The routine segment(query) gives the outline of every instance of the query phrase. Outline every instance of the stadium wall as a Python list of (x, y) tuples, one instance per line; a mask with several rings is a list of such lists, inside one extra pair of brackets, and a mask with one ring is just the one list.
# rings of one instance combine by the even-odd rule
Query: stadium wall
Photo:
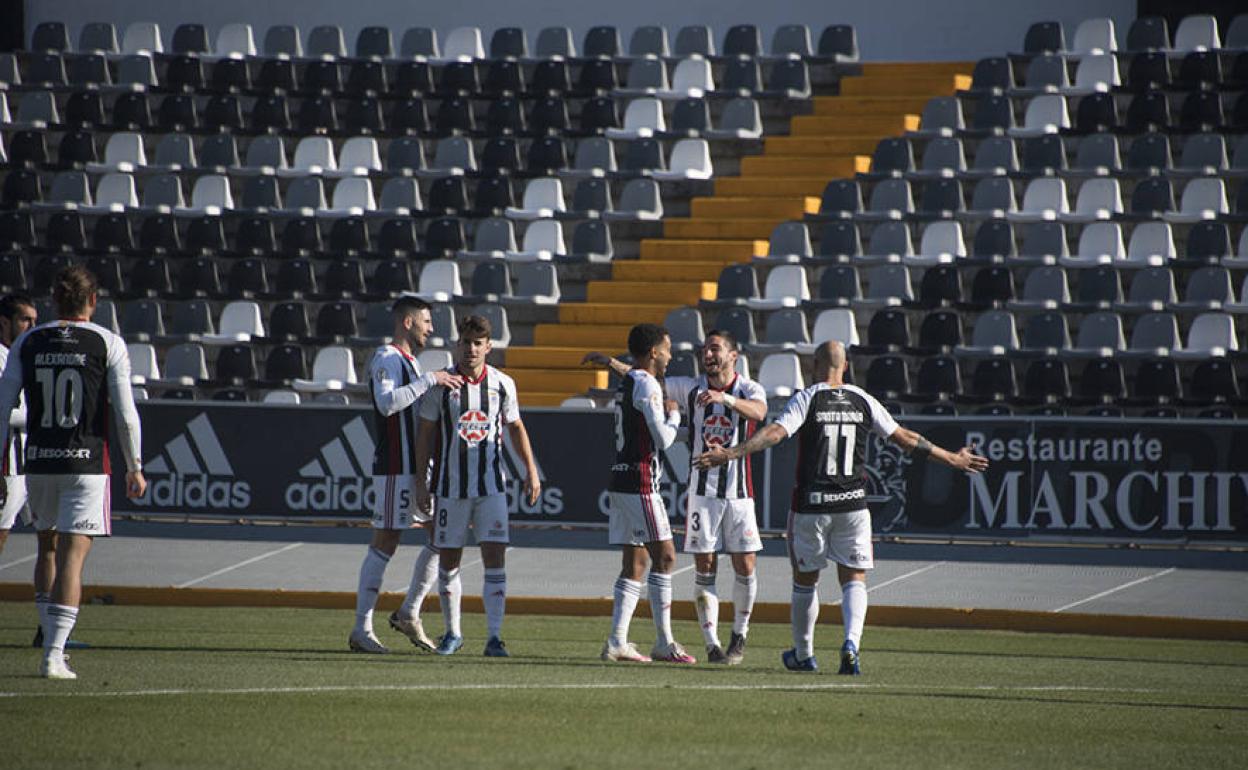
[(499, 0), (453, 4), (404, 2), (400, 0), (301, 0), (285, 3), (257, 3), (246, 0), (217, 0), (211, 4), (193, 0), (24, 0), (27, 33), (42, 21), (66, 21), (74, 41), (83, 23), (110, 20), (121, 30), (132, 21), (157, 21), (167, 39), (179, 23), (204, 23), (212, 35), (227, 22), (250, 22), (256, 30), (258, 46), (269, 25), (297, 23), (304, 33), (317, 24), (337, 24), (343, 27), (350, 49), (361, 26), (388, 25), (399, 34), (409, 26), (434, 27), (441, 34), (457, 26), (480, 25), (487, 35), (496, 27), (522, 26), (530, 30), (530, 45), (538, 28), (565, 24), (572, 29), (579, 45), (588, 27), (604, 24), (618, 25), (627, 46), (627, 35), (639, 24), (663, 23), (672, 31), (686, 24), (710, 24), (720, 42), (727, 27), (746, 22), (760, 25), (766, 46), (776, 25), (806, 22), (816, 35), (828, 23), (848, 23), (856, 27), (864, 61), (971, 60), (1020, 49), (1027, 26), (1037, 20), (1061, 20), (1070, 35), (1080, 20), (1093, 17), (1110, 17), (1124, 31), (1136, 14), (1137, 0), (1021, 0), (1012, 3), (995, 0), (951, 0), (933, 3), (920, 0), (874, 0), (868, 3), (830, 2), (826, 0), (771, 0), (764, 6), (753, 0), (692, 0), (680, 3), (652, 0), (570, 3), (565, 0), (528, 0), (522, 3)]
[[(973, 444), (993, 462), (987, 473), (968, 479), (939, 464), (914, 462), (891, 443), (873, 437), (865, 458), (867, 485), (863, 501), (872, 507), (875, 528), (880, 535), (1009, 539), (1248, 542), (1248, 432), (1217, 422), (1133, 421), (1087, 419), (949, 418), (906, 416), (905, 422), (945, 448)], [(294, 407), (168, 402), (139, 402), (144, 425), (144, 465), (150, 488), (138, 501), (125, 500), (122, 475), (114, 476), (113, 500), (118, 513), (290, 520), (363, 520), (376, 504), (371, 472), (374, 445), (371, 411), (360, 407)], [(533, 409), (524, 413), (544, 490), (535, 506), (522, 501), (518, 480), (522, 466), (509, 444), (504, 455), (512, 520), (549, 525), (606, 526), (606, 483), (613, 456), (611, 412)], [(762, 530), (779, 531), (786, 525), (797, 453), (792, 441), (754, 458), (752, 479)], [(664, 453), (661, 493), (675, 524), (682, 525), (690, 458), (688, 444), (680, 440)]]

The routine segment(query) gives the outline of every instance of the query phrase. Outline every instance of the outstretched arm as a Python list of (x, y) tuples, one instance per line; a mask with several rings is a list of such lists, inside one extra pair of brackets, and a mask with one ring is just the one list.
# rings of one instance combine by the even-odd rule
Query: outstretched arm
[(621, 376), (627, 375), (631, 368), (629, 364), (597, 351), (593, 351), (586, 354), (582, 360), (583, 365), (588, 364), (608, 368)]
[(725, 464), (730, 461), (767, 449), (779, 443), (788, 437), (788, 432), (780, 425), (774, 423), (764, 427), (752, 436), (748, 441), (727, 449), (720, 447), (714, 448), (698, 456), (694, 461), (698, 468), (705, 469)]
[(917, 458), (935, 460), (955, 469), (970, 473), (979, 473), (988, 467), (987, 459), (974, 453), (972, 447), (964, 447), (955, 453), (935, 445), (915, 431), (900, 426), (888, 438), (907, 453)]

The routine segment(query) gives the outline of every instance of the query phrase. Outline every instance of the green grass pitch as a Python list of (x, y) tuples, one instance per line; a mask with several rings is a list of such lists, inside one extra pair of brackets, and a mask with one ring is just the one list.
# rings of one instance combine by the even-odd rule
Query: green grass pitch
[[(779, 665), (779, 652), (790, 644), (787, 626), (755, 624), (742, 667), (603, 664), (597, 658), (609, 618), (509, 617), (505, 630), (513, 659), (482, 659), (483, 617), (465, 616), (466, 648), (449, 660), (418, 652), (387, 628), (379, 632), (395, 654), (365, 657), (345, 650), (352, 615), (343, 611), (86, 606), (75, 634), (94, 648), (71, 654), (78, 682), (47, 682), (36, 677), (39, 653), (28, 646), (34, 625), (31, 605), (0, 602), (0, 716), (5, 726), (0, 767), (300, 767), (355, 768), (399, 766), (577, 768), (760, 768), (1243, 767), (1248, 755), (1248, 644), (867, 627), (861, 678), (835, 676), (840, 625), (821, 626), (815, 645), (824, 669), (818, 676), (788, 673)], [(641, 616), (634, 620), (632, 638), (648, 650), (653, 626)], [(694, 624), (677, 623), (677, 636), (693, 651), (702, 652)], [(839, 611), (824, 607), (824, 620), (839, 623)]]

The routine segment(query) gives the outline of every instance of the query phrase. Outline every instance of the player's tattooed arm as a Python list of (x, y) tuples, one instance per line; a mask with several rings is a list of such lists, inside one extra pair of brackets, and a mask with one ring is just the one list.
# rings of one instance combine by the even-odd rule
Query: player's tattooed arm
[(988, 467), (987, 459), (975, 453), (973, 447), (964, 447), (955, 453), (934, 444), (917, 432), (899, 426), (889, 438), (907, 453), (919, 458), (937, 461), (956, 469), (969, 473), (979, 473)]
[(767, 449), (779, 443), (789, 436), (787, 431), (780, 425), (774, 423), (764, 427), (756, 433), (747, 441), (730, 448), (716, 447), (698, 456), (695, 460), (695, 464), (702, 469), (706, 469), (725, 464), (730, 461)]
[(582, 365), (592, 365), (611, 369), (612, 371), (621, 376), (627, 375), (631, 368), (629, 364), (597, 351), (593, 351), (586, 354), (582, 360)]

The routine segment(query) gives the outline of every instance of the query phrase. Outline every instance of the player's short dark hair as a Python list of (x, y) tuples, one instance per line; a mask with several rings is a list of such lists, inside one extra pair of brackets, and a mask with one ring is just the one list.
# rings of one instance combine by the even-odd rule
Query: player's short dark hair
[(488, 318), (480, 315), (469, 315), (461, 318), (458, 331), (461, 339), (479, 339), (484, 338), (488, 339), (492, 337), (492, 327)]
[(653, 347), (659, 344), (669, 334), (665, 327), (649, 323), (644, 323), (633, 326), (629, 333), (628, 340), (628, 351), (635, 359), (648, 355)]
[(98, 292), (98, 282), (94, 273), (82, 265), (71, 265), (59, 271), (55, 277), (52, 294), (59, 313), (64, 317), (86, 310), (92, 296)]
[(431, 310), (430, 304), (424, 300), (413, 295), (404, 295), (396, 299), (392, 305), (391, 310), (393, 316), (398, 319), (406, 318), (408, 316), (427, 310)]
[(35, 307), (35, 303), (32, 297), (22, 292), (12, 292), (0, 297), (0, 317), (13, 321), (21, 307)]
[(705, 334), (705, 340), (714, 337), (719, 337), (730, 351), (738, 351), (739, 349), (737, 341), (734, 335), (729, 331), (725, 329), (713, 329)]

